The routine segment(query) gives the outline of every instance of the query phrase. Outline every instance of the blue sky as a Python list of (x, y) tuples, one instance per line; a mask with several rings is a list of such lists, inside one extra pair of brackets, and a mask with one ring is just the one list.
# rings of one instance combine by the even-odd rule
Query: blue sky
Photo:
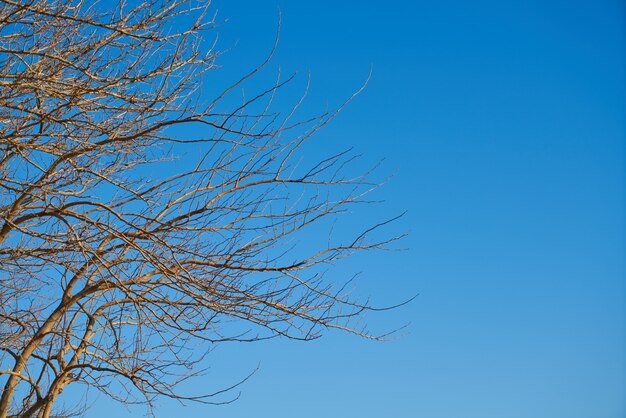
[[(625, 111), (625, 5), (619, 1), (401, 1), (371, 2), (322, 0), (317, 2), (281, 1), (282, 22), (279, 49), (259, 83), (272, 79), (279, 64), (283, 73), (300, 72), (292, 91), (297, 95), (310, 71), (312, 81), (306, 111), (323, 110), (327, 103), (334, 107), (359, 87), (373, 66), (372, 77), (365, 90), (318, 135), (310, 156), (354, 146), (368, 164), (385, 157), (383, 172), (397, 175), (374, 196), (386, 202), (357, 212), (351, 221), (356, 225), (378, 220), (382, 214), (409, 213), (393, 228), (412, 231), (402, 245), (407, 251), (366, 254), (336, 268), (338, 273), (362, 271), (357, 290), (383, 306), (420, 293), (410, 305), (367, 318), (374, 329), (384, 330), (411, 323), (398, 339), (383, 344), (333, 332), (314, 342), (275, 341), (250, 345), (222, 345), (212, 355), (212, 370), (193, 385), (219, 389), (260, 365), (259, 371), (242, 388), (241, 398), (234, 404), (216, 408), (163, 402), (160, 416), (270, 417), (452, 417), (617, 418), (625, 415), (624, 163)], [(276, 28), (276, 2), (250, 1), (214, 1), (214, 7), (228, 22), (219, 28), (219, 46), (237, 46), (223, 57), (217, 83), (238, 76), (262, 60), (272, 44)], [(95, 407), (89, 416), (110, 416), (112, 409)]]

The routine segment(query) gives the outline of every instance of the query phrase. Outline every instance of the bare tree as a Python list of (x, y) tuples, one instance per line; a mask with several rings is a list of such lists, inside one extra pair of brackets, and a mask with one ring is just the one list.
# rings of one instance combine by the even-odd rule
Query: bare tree
[(375, 225), (345, 242), (298, 246), (311, 228), (327, 228), (331, 219), (362, 199), (376, 185), (368, 183), (367, 174), (350, 177), (344, 173), (353, 156), (343, 152), (312, 164), (299, 163), (302, 144), (333, 117), (336, 110), (305, 121), (292, 122), (299, 103), (285, 113), (274, 112), (272, 102), (283, 80), (247, 98), (238, 95), (242, 87), (264, 64), (211, 98), (210, 73), (219, 54), (208, 40), (215, 23), (207, 5), (184, 0), (149, 0), (94, 3), (77, 0), (2, 0), (0, 8), (0, 374), (0, 418), (67, 416), (52, 407), (67, 384), (94, 389), (122, 402), (152, 403), (159, 396), (210, 403), (219, 401), (210, 394), (190, 397), (175, 391), (177, 384), (198, 372), (197, 365), (213, 344), (225, 341), (255, 341), (278, 336), (306, 340), (316, 338), (323, 329), (334, 328), (378, 339), (352, 321), (372, 307), (351, 297), (344, 285), (323, 279), (324, 266), (358, 250), (381, 247), (390, 241), (369, 239)]

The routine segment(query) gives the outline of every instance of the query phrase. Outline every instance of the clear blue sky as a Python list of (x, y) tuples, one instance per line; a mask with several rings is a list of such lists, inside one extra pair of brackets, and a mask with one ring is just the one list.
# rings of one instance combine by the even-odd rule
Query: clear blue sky
[[(370, 162), (385, 156), (384, 170), (399, 173), (375, 195), (386, 203), (355, 214), (355, 224), (378, 220), (381, 213), (409, 212), (395, 229), (412, 231), (403, 244), (410, 251), (370, 254), (340, 266), (338, 271), (364, 271), (357, 289), (380, 304), (392, 303), (419, 292), (419, 297), (408, 306), (368, 318), (374, 329), (383, 330), (411, 322), (403, 337), (388, 343), (373, 343), (333, 332), (310, 344), (287, 341), (220, 346), (210, 357), (214, 368), (194, 385), (217, 389), (240, 378), (260, 363), (260, 371), (242, 387), (241, 399), (229, 406), (211, 407), (163, 403), (159, 417), (229, 417), (492, 418), (620, 418), (626, 416), (624, 247), (625, 13), (623, 1), (384, 1), (279, 1), (282, 14), (281, 43), (270, 70), (258, 80), (269, 80), (279, 64), (283, 72), (302, 71), (293, 88), (296, 93), (310, 70), (312, 81), (307, 110), (338, 104), (361, 84), (373, 64), (373, 75), (365, 91), (316, 138), (319, 148), (338, 150), (352, 146)], [(221, 47), (238, 46), (222, 59), (222, 78), (235, 77), (261, 60), (272, 44), (277, 21), (275, 1), (214, 1), (214, 8), (230, 22), (219, 28)], [(117, 407), (92, 409), (88, 416), (108, 417)]]

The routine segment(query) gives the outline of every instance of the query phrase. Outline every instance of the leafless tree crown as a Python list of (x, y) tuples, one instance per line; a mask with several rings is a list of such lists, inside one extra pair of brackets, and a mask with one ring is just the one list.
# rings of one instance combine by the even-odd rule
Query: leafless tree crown
[(0, 418), (63, 415), (52, 407), (68, 383), (92, 388), (120, 401), (151, 404), (157, 396), (217, 403), (211, 395), (187, 396), (176, 391), (177, 383), (194, 375), (197, 364), (213, 344), (223, 341), (253, 341), (276, 336), (303, 339), (315, 339), (324, 328), (336, 328), (366, 336), (371, 334), (351, 321), (370, 307), (351, 298), (346, 290), (323, 279), (323, 266), (357, 250), (379, 247), (387, 242), (369, 240), (372, 227), (344, 242), (313, 247), (300, 239), (313, 227), (330, 225), (327, 221), (360, 200), (372, 187), (364, 175), (349, 177), (344, 170), (352, 157), (344, 152), (311, 164), (299, 163), (302, 144), (334, 116), (334, 111), (306, 121), (292, 121), (299, 102), (287, 112), (275, 113), (271, 104), (282, 82), (233, 102), (258, 68), (211, 98), (206, 98), (217, 53), (208, 41), (214, 24), (208, 5), (182, 0), (148, 0), (112, 3), (71, 0), (1, 0), (0, 5), (0, 361)]

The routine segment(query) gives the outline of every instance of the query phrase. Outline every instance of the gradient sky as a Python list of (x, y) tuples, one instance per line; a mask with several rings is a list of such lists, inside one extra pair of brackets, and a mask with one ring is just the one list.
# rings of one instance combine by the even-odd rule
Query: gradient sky
[[(618, 418), (626, 416), (624, 247), (625, 13), (623, 1), (389, 1), (382, 2), (281, 0), (282, 24), (278, 52), (259, 84), (272, 78), (279, 64), (283, 73), (301, 71), (292, 91), (298, 93), (310, 70), (311, 86), (306, 108), (312, 111), (339, 104), (363, 83), (372, 65), (373, 71), (368, 87), (315, 138), (317, 148), (335, 152), (351, 146), (369, 163), (385, 157), (383, 172), (398, 174), (374, 195), (386, 203), (356, 213), (351, 222), (361, 224), (407, 210), (407, 214), (393, 229), (412, 233), (402, 244), (408, 251), (367, 254), (338, 267), (337, 272), (362, 271), (357, 291), (383, 306), (420, 293), (410, 305), (367, 318), (373, 329), (383, 331), (411, 322), (398, 339), (380, 344), (333, 332), (312, 343), (285, 341), (219, 346), (211, 356), (212, 369), (193, 386), (218, 390), (242, 377), (259, 364), (261, 369), (241, 388), (241, 398), (232, 405), (215, 407), (162, 402), (159, 417), (229, 417), (492, 418)], [(229, 21), (218, 29), (222, 48), (238, 45), (223, 57), (216, 83), (238, 76), (261, 61), (272, 45), (277, 23), (276, 1), (213, 1), (219, 17)], [(125, 416), (119, 407), (102, 402), (87, 414), (96, 417)]]

